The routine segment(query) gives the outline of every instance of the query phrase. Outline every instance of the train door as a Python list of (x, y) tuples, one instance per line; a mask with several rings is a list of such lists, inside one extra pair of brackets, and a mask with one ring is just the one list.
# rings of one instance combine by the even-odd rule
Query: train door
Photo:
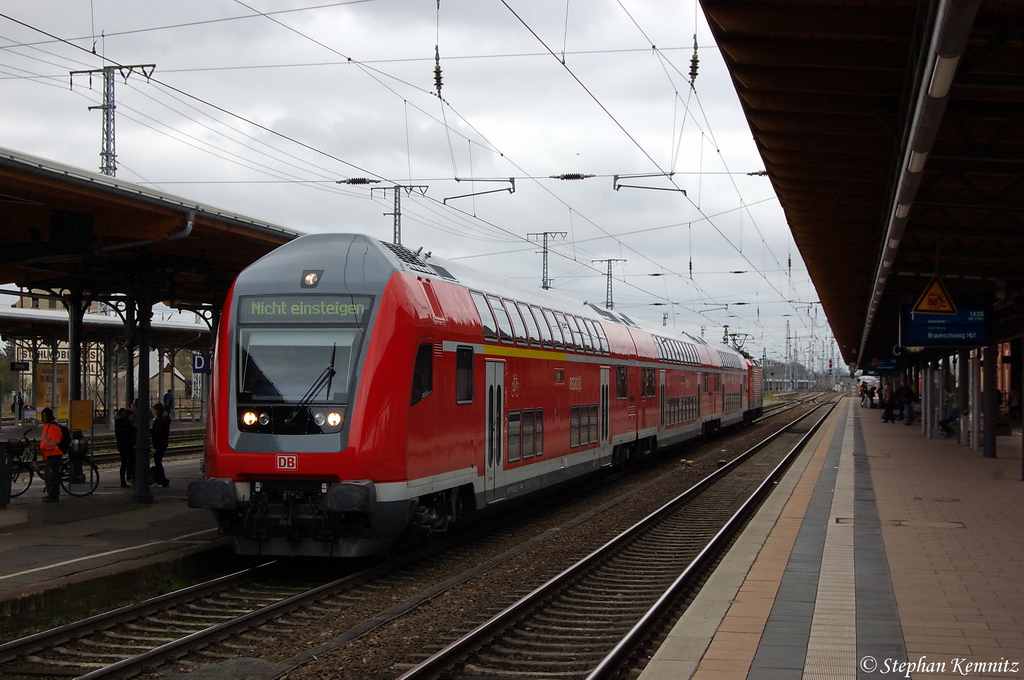
[(611, 442), (609, 421), (610, 367), (600, 367), (600, 443), (606, 444)]
[(659, 370), (659, 428), (664, 429), (666, 425), (666, 370)]
[(704, 396), (702, 389), (702, 379), (704, 374), (701, 372), (696, 372), (696, 388), (697, 416), (699, 420), (703, 412), (702, 404)]
[(503, 444), (504, 440), (503, 426), (505, 405), (503, 399), (504, 375), (504, 362), (486, 361), (486, 420), (485, 502), (493, 502), (504, 497)]

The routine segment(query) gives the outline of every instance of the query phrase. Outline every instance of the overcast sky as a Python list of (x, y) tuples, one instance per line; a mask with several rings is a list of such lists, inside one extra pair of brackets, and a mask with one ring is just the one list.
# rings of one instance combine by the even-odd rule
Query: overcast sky
[[(116, 0), (6, 0), (0, 10), (0, 146), (98, 172), (102, 116), (102, 76), (76, 73), (112, 65), (156, 67), (119, 71), (115, 84), (117, 177), (303, 232), (353, 231), (392, 241), (393, 185), (417, 187), (402, 191), (402, 244), (540, 287), (543, 263), (537, 234), (549, 232), (551, 286), (566, 295), (604, 305), (611, 259), (614, 310), (720, 341), (724, 331), (740, 334), (748, 353), (782, 359), (788, 322), (804, 362), (813, 340), (818, 366), (826, 365), (834, 342), (769, 180), (753, 173), (764, 170), (728, 75), (702, 13), (692, 0), (417, 0), (179, 0), (163, 3)], [(689, 76), (696, 34), (699, 68), (692, 88)], [(380, 180), (372, 185), (337, 184), (352, 177)], [(579, 180), (550, 179), (569, 173), (595, 176)], [(440, 98), (436, 88), (435, 65), (441, 66)]]

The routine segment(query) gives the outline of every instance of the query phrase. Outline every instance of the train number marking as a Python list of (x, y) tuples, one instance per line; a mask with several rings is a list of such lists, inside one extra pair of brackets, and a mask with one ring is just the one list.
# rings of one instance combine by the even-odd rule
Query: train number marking
[(569, 377), (569, 391), (582, 391), (582, 377)]
[(276, 455), (276, 470), (296, 471), (298, 468), (298, 457), (295, 455)]

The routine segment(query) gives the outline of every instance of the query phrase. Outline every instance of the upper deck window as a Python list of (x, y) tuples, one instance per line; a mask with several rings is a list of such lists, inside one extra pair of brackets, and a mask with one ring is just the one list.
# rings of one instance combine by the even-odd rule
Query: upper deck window
[(498, 325), (499, 337), (502, 343), (512, 344), (514, 336), (511, 321), (499, 298), (493, 295), (487, 295), (487, 299), (493, 312)]
[(482, 294), (471, 290), (471, 296), (474, 302), (480, 317), (484, 338), (487, 341), (491, 341), (495, 342), (498, 340), (497, 327), (492, 310)]

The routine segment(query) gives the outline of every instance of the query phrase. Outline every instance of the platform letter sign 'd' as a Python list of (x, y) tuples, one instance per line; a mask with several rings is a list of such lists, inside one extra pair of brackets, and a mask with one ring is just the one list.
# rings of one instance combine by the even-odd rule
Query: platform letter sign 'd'
[(210, 360), (208, 356), (199, 354), (195, 354), (192, 359), (192, 367), (193, 373), (208, 374), (210, 373)]
[(298, 468), (296, 455), (276, 455), (276, 470), (292, 471), (296, 471)]

